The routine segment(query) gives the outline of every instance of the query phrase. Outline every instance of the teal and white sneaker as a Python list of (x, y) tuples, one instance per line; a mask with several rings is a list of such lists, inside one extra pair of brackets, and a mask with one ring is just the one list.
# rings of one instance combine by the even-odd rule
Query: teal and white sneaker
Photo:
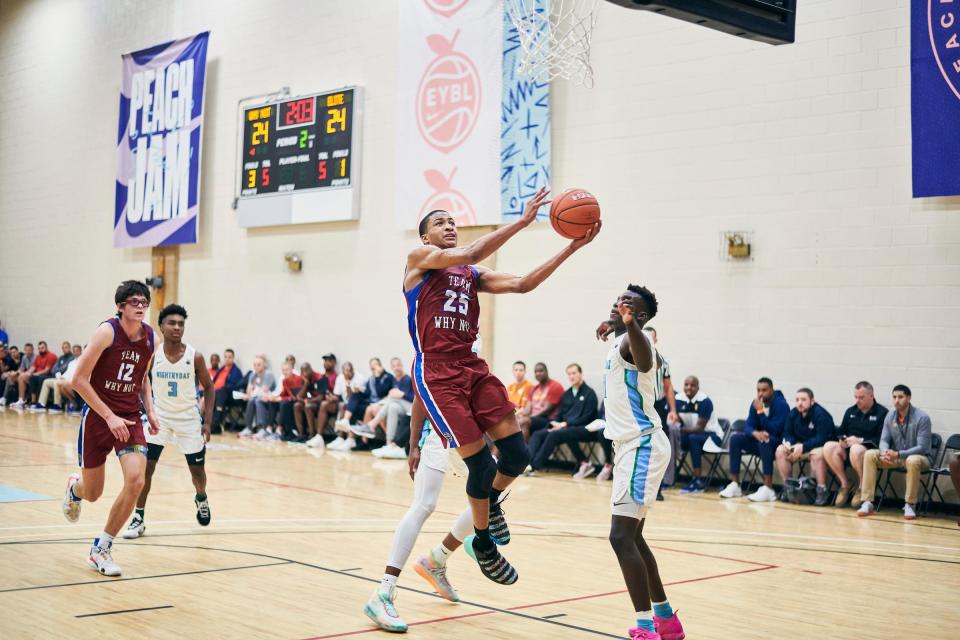
[(135, 513), (127, 528), (123, 531), (122, 536), (125, 539), (135, 539), (145, 535), (145, 524), (143, 520), (139, 515)]
[(77, 522), (80, 514), (82, 501), (73, 499), (72, 490), (73, 486), (81, 479), (78, 473), (73, 473), (69, 475), (66, 487), (62, 506), (62, 510), (66, 519), (72, 523)]
[(378, 586), (364, 608), (364, 614), (380, 628), (388, 632), (403, 633), (407, 632), (409, 626), (400, 618), (395, 606), (396, 591), (394, 588), (388, 596), (381, 593)]
[(446, 565), (436, 562), (433, 557), (433, 551), (429, 551), (427, 555), (421, 556), (417, 561), (414, 566), (416, 573), (429, 583), (439, 595), (451, 602), (459, 602), (460, 598), (458, 593), (452, 586), (449, 581), (446, 574)]

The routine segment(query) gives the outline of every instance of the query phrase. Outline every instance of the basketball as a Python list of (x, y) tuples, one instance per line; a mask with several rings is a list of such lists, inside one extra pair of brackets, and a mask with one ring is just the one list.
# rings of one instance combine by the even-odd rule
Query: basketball
[(550, 220), (553, 227), (563, 238), (574, 239), (583, 238), (591, 227), (600, 220), (600, 208), (596, 197), (587, 190), (573, 187), (565, 190), (551, 203), (550, 214)]

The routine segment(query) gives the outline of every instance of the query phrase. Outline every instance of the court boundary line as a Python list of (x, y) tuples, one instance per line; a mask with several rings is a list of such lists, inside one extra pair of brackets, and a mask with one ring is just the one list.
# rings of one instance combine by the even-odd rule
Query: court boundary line
[(74, 618), (86, 618), (128, 613), (133, 613), (137, 612), (159, 610), (164, 609), (175, 608), (174, 605), (160, 605), (160, 606), (131, 609), (104, 612), (87, 614), (75, 615)]

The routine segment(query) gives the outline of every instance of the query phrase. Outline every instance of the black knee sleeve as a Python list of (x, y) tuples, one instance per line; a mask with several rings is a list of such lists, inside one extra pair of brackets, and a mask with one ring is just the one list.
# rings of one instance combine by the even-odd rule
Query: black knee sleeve
[(165, 446), (149, 443), (148, 442), (147, 448), (147, 452), (146, 456), (147, 460), (158, 461)]
[(466, 491), (469, 496), (476, 499), (488, 499), (490, 494), (498, 466), (486, 445), (480, 452), (463, 459), (469, 471), (466, 484)]
[(531, 455), (528, 448), (524, 442), (522, 434), (518, 432), (494, 442), (499, 450), (500, 456), (497, 467), (499, 472), (506, 476), (513, 477), (517, 477), (523, 473), (531, 460)]
[(204, 448), (199, 452), (192, 454), (185, 454), (186, 461), (189, 466), (203, 466), (205, 461), (205, 445)]

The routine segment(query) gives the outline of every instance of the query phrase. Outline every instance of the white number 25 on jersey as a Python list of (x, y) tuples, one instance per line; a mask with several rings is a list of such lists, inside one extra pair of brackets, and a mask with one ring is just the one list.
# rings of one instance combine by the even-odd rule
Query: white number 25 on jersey
[(447, 298), (442, 310), (454, 313), (458, 312), (463, 315), (467, 315), (469, 306), (469, 298), (468, 294), (462, 293), (458, 293), (452, 290), (446, 290), (445, 294)]

